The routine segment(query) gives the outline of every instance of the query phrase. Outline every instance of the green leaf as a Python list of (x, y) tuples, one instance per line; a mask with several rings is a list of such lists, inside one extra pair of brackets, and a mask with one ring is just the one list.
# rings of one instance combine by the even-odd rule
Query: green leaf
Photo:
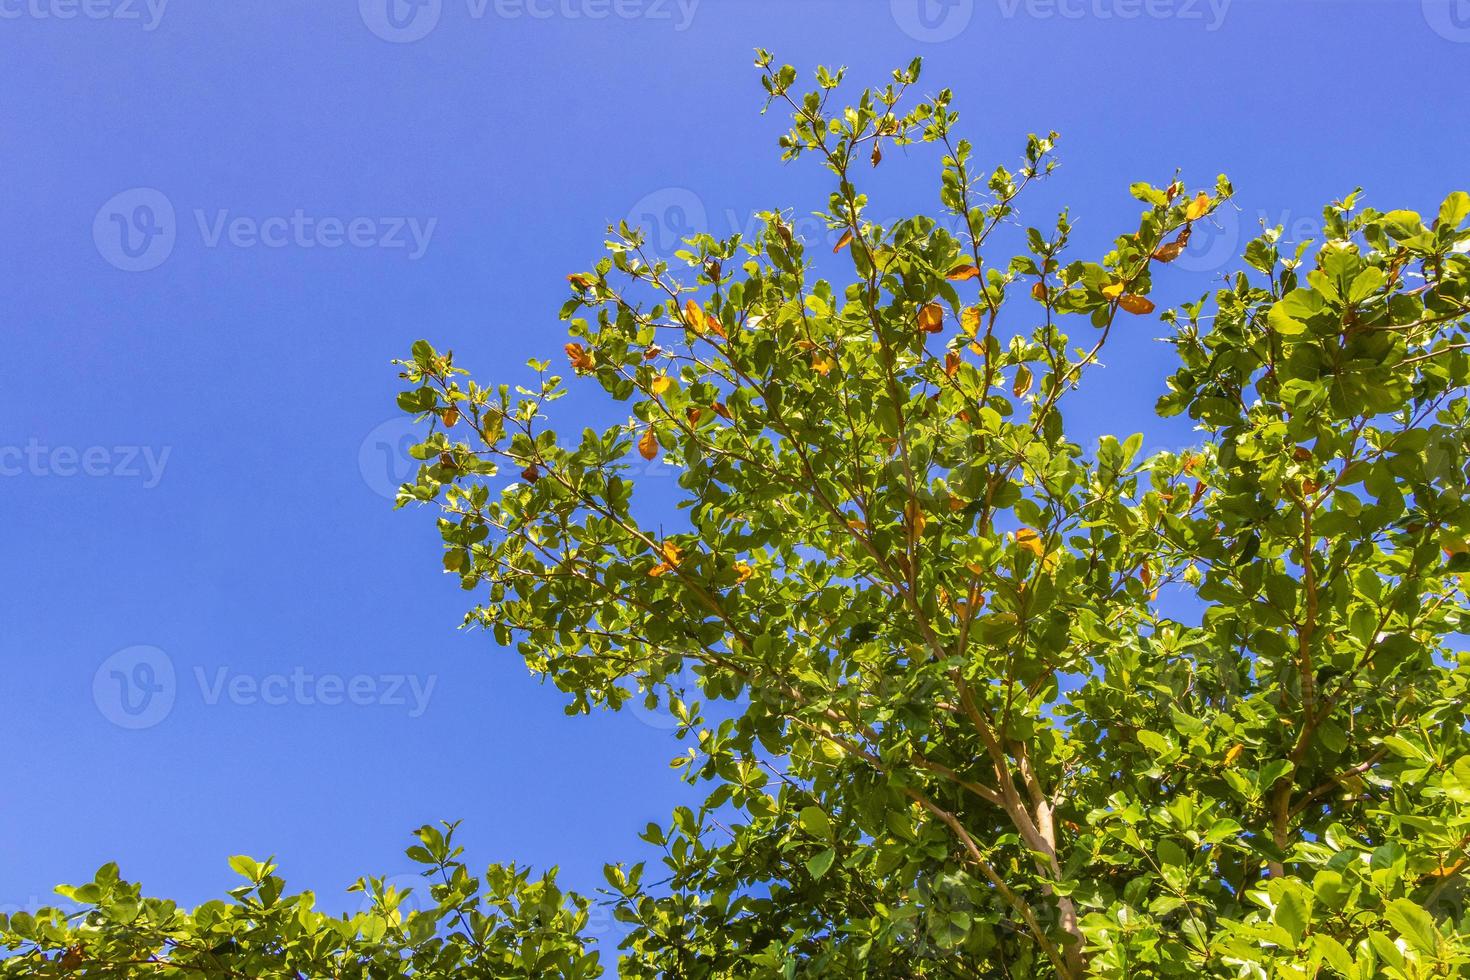
[(1433, 955), (1437, 953), (1441, 937), (1430, 914), (1414, 902), (1403, 898), (1392, 901), (1387, 907), (1385, 917), (1405, 941), (1422, 953)]
[(825, 839), (831, 839), (831, 824), (825, 812), (816, 806), (807, 806), (800, 811), (799, 821), (803, 829), (812, 836)]
[(808, 871), (816, 880), (824, 877), (833, 864), (836, 854), (833, 849), (828, 848), (807, 859), (805, 864)]

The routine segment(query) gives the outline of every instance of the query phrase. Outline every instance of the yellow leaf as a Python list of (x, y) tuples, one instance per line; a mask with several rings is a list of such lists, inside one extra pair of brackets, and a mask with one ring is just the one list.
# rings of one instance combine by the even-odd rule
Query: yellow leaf
[(961, 330), (968, 336), (974, 338), (978, 333), (982, 310), (978, 306), (968, 308), (962, 311), (961, 318)]
[(921, 535), (927, 522), (927, 518), (919, 504), (911, 499), (905, 506), (905, 516), (908, 523), (912, 528), (915, 536)]
[(651, 569), (648, 573), (650, 577), (660, 577), (674, 570), (668, 563), (660, 563)]
[(1044, 282), (1039, 281), (1032, 285), (1031, 294), (1037, 301), (1045, 303), (1048, 298), (1048, 290)]
[(1124, 287), (1122, 283), (1112, 283), (1101, 288), (1101, 292), (1104, 297), (1110, 300), (1117, 300), (1123, 295)]
[(638, 442), (638, 448), (641, 455), (645, 460), (652, 461), (658, 454), (659, 445), (654, 428), (650, 426)]
[(824, 353), (820, 351), (814, 351), (812, 354), (812, 368), (823, 376), (828, 376), (834, 365), (834, 361)]
[(834, 255), (852, 243), (854, 237), (853, 233), (850, 229), (845, 231), (833, 249)]
[(1025, 363), (1017, 366), (1016, 374), (1012, 390), (1014, 396), (1019, 398), (1027, 393), (1031, 386), (1033, 378), (1032, 373)]
[(1039, 557), (1044, 554), (1044, 546), (1041, 534), (1036, 530), (1029, 528), (1021, 528), (1015, 535), (1017, 544)]
[(671, 379), (666, 375), (661, 375), (653, 379), (651, 385), (651, 389), (654, 395), (661, 395), (671, 386)]
[(1227, 766), (1234, 765), (1240, 757), (1244, 750), (1244, 746), (1240, 744), (1235, 744), (1225, 753), (1224, 761)]
[(749, 564), (742, 562), (738, 562), (733, 567), (736, 574), (738, 583), (744, 583), (754, 575), (754, 571)]
[(943, 328), (943, 308), (937, 303), (931, 303), (924, 306), (919, 312), (919, 328), (928, 333), (940, 333)]
[(1201, 190), (1196, 197), (1188, 206), (1186, 214), (1187, 220), (1192, 221), (1197, 220), (1209, 212), (1210, 204), (1210, 197)]
[(671, 541), (665, 541), (661, 546), (660, 550), (665, 560), (672, 565), (677, 565), (682, 561), (683, 555), (682, 549), (675, 543)]
[(687, 301), (684, 309), (686, 325), (698, 334), (702, 334), (706, 328), (704, 311), (692, 298)]
[(566, 277), (569, 282), (578, 289), (585, 289), (589, 288), (593, 285), (594, 281), (591, 277), (581, 274), (573, 274)]
[(1120, 308), (1134, 315), (1145, 315), (1151, 313), (1155, 310), (1155, 304), (1145, 297), (1130, 293), (1124, 295), (1117, 300)]
[(976, 266), (968, 264), (962, 264), (950, 270), (947, 274), (946, 279), (953, 281), (965, 281), (979, 277), (980, 271)]

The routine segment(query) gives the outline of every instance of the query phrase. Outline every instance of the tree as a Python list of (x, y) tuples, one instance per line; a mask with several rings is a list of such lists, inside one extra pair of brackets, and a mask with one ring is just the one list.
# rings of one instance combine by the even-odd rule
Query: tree
[[(622, 226), (596, 268), (569, 277), (570, 370), (631, 407), (631, 417), (567, 440), (547, 420), (565, 382), (543, 361), (526, 387), (485, 386), (424, 340), (404, 363), (400, 406), (426, 423), (419, 473), (399, 502), (438, 505), (446, 567), (478, 601), (465, 623), (488, 630), (567, 695), (570, 714), (646, 700), (678, 718), (682, 775), (705, 799), (644, 832), (663, 866), (609, 865), (606, 897), (626, 927), (621, 977), (1425, 977), (1461, 975), (1470, 961), (1470, 924), (1462, 905), (1470, 797), (1464, 573), (1470, 570), (1466, 497), (1470, 194), (1452, 193), (1428, 226), (1417, 213), (1359, 208), (1356, 193), (1326, 208), (1324, 241), (1283, 253), (1280, 229), (1267, 229), (1213, 293), (1162, 316), (1181, 362), (1157, 408), (1196, 420), (1204, 438), (1195, 451), (1139, 458), (1140, 435), (1085, 448), (1070, 438), (1061, 411), (1096, 366), (1113, 329), (1147, 324), (1153, 286), (1232, 187), (1134, 184), (1142, 218), (1099, 262), (1070, 259), (1065, 212), (1050, 231), (1026, 229), (1026, 253), (998, 264), (985, 251), (1017, 221), (1016, 198), (1053, 169), (1054, 134), (1029, 138), (1021, 165), (978, 175), (947, 90), (909, 107), (918, 61), (844, 108), (829, 107), (844, 72), (819, 69), (813, 93), (763, 51), (757, 59), (770, 104), (791, 111), (785, 158), (815, 157), (836, 179), (826, 212), (846, 281), (822, 281), (787, 215), (769, 211), (755, 239), (695, 237), (672, 264), (648, 255), (639, 230)], [(942, 151), (941, 214), (879, 227), (855, 182), (892, 147)], [(630, 459), (674, 467), (682, 517), (641, 505)], [(462, 927), (439, 919), (421, 937), (453, 944)], [(572, 927), (556, 941), (574, 958), (582, 952)]]

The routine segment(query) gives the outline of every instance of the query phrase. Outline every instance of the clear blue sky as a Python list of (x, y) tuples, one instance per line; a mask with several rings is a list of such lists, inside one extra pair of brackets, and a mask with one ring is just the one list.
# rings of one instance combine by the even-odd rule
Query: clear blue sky
[[(395, 357), (428, 336), (485, 380), (516, 380), (529, 356), (560, 358), (565, 273), (591, 265), (609, 220), (651, 214), (665, 232), (701, 224), (727, 235), (761, 207), (821, 208), (825, 177), (813, 164), (781, 165), (774, 147), (781, 120), (763, 116), (750, 53), (758, 44), (799, 65), (846, 64), (865, 81), (923, 54), (927, 87), (952, 86), (981, 160), (1014, 162), (1028, 131), (1060, 130), (1063, 168), (1027, 205), (1025, 219), (1046, 225), (1059, 203), (1072, 205), (1083, 255), (1136, 217), (1129, 181), (1233, 177), (1241, 211), (1160, 281), (1168, 302), (1202, 293), (1244, 228), (1263, 215), (1308, 235), (1323, 203), (1363, 183), (1371, 205), (1431, 210), (1449, 189), (1470, 184), (1463, 86), (1470, 55), (1468, 0), (950, 0), (765, 0), (438, 0), (388, 16), (382, 0), (245, 3), (125, 0), (0, 0), (0, 506), (5, 525), (0, 554), (0, 730), (6, 747), (0, 827), (0, 907), (27, 907), (113, 858), (151, 890), (194, 904), (232, 885), (227, 854), (277, 855), (289, 880), (344, 908), (343, 888), (362, 871), (403, 872), (407, 831), (435, 818), (462, 818), (473, 859), (561, 863), (569, 883), (595, 888), (601, 861), (638, 857), (637, 829), (666, 815), (682, 794), (665, 762), (678, 750), (657, 716), (563, 717), (560, 698), (484, 635), (455, 632), (468, 598), (438, 571), (440, 548), (429, 511), (394, 512), (383, 493), (393, 484)], [(1169, 360), (1158, 325), (1138, 320), (1113, 348), (1078, 431), (1146, 431), (1150, 447), (1180, 447), (1191, 434), (1151, 416)], [(891, 153), (874, 184), (875, 215), (899, 215), (936, 204), (935, 158)], [(589, 396), (562, 403), (573, 427), (604, 409)]]

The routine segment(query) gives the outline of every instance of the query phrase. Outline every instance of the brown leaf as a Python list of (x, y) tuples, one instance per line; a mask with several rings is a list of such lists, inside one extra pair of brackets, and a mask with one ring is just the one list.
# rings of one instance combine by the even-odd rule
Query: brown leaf
[(459, 412), (457, 408), (452, 407), (441, 412), (439, 416), (441, 422), (445, 428), (451, 428), (455, 426), (459, 418)]
[(852, 243), (854, 236), (852, 230), (848, 229), (843, 234), (833, 248), (833, 254), (836, 254)]
[(521, 475), (528, 483), (535, 484), (541, 477), (539, 469), (535, 463), (531, 463), (522, 471)]
[(1048, 301), (1048, 290), (1044, 282), (1039, 281), (1032, 285), (1031, 293), (1032, 297), (1038, 301), (1044, 303)]
[(883, 157), (882, 156), (881, 146), (879, 144), (875, 143), (871, 158), (871, 165), (876, 168), (881, 162)]
[(714, 402), (711, 408), (716, 415), (727, 420), (732, 420), (732, 417), (726, 406), (720, 402)]
[(976, 266), (968, 264), (962, 264), (950, 270), (947, 274), (946, 278), (951, 281), (965, 281), (976, 278), (980, 275), (980, 271)]
[(956, 374), (961, 364), (961, 357), (956, 351), (950, 351), (945, 355), (944, 369), (947, 376), (952, 377)]
[(686, 411), (686, 416), (690, 425), (697, 425), (702, 415), (702, 410), (697, 406), (690, 406)]
[(646, 460), (651, 461), (657, 457), (659, 446), (657, 436), (653, 427), (650, 425), (638, 442), (638, 448), (641, 456)]
[(592, 278), (583, 274), (573, 274), (566, 277), (569, 282), (578, 289), (584, 290), (589, 288), (596, 282)]
[(919, 328), (928, 333), (940, 333), (943, 328), (943, 308), (937, 303), (930, 303), (922, 307), (919, 314)]

